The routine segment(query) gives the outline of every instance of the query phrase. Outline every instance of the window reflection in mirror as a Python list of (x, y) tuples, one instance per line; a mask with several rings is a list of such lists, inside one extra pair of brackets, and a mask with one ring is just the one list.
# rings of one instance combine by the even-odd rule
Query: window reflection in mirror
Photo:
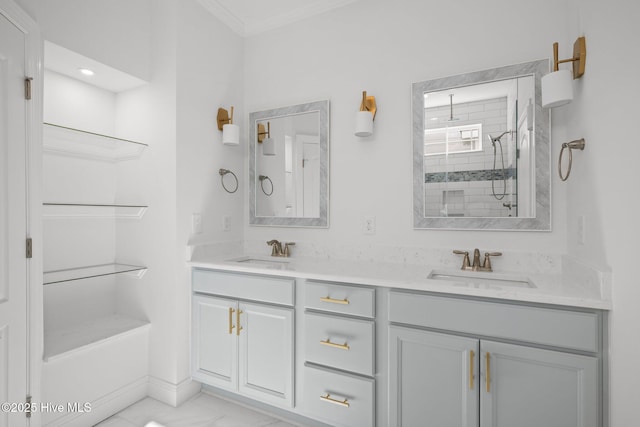
[(424, 217), (533, 217), (535, 204), (534, 154), (532, 148), (534, 136), (533, 116), (534, 92), (534, 79), (532, 75), (515, 78), (424, 93)]

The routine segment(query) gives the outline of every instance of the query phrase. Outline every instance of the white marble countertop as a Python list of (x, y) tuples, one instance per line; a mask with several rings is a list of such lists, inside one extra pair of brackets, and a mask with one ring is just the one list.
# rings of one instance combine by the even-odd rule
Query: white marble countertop
[(593, 275), (586, 275), (581, 272), (583, 266), (570, 266), (561, 273), (549, 273), (541, 274), (521, 272), (510, 272), (472, 273), (479, 277), (503, 279), (527, 278), (535, 287), (504, 286), (492, 284), (432, 279), (427, 278), (432, 271), (453, 274), (466, 274), (463, 271), (434, 265), (421, 265), (401, 263), (376, 262), (298, 257), (282, 258), (259, 255), (238, 254), (234, 255), (215, 255), (200, 253), (196, 250), (189, 262), (189, 266), (229, 271), (260, 274), (376, 286), (398, 289), (418, 290), (453, 295), (461, 295), (566, 306), (607, 310), (611, 310), (611, 301), (609, 297), (607, 274)]

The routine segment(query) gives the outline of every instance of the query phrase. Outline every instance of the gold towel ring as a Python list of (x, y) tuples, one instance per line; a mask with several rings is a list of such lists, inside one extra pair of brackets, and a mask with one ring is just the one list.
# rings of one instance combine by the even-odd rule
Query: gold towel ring
[[(585, 145), (585, 141), (582, 137), (582, 139), (572, 141), (567, 143), (563, 143), (561, 151), (559, 157), (558, 165), (558, 169), (559, 175), (562, 181), (566, 181), (570, 175), (572, 164), (572, 150), (575, 149), (584, 150)], [(569, 149), (568, 150), (569, 161), (566, 175), (563, 175), (562, 168), (562, 160), (565, 149)]]

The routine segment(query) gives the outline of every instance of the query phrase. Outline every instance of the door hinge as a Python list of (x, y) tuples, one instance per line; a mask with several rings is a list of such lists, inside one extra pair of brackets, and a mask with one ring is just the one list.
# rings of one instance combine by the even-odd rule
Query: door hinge
[(26, 409), (25, 414), (27, 418), (31, 418), (32, 412), (32, 396), (28, 395), (26, 397)]
[(25, 99), (27, 100), (31, 100), (32, 98), (32, 82), (33, 78), (29, 77), (26, 77), (24, 81), (25, 87)]
[(31, 239), (30, 237), (26, 239), (26, 258), (31, 259), (33, 255), (33, 246), (32, 237)]

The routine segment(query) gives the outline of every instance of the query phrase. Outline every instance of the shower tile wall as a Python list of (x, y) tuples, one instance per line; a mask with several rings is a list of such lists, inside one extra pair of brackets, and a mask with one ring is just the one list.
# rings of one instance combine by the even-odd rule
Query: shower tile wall
[[(502, 139), (507, 177), (507, 195), (501, 200), (496, 200), (493, 196), (491, 179), (494, 157), (492, 144), (488, 143), (487, 134), (498, 135), (508, 129), (508, 117), (512, 116), (508, 108), (507, 97), (465, 103), (453, 104), (453, 116), (457, 119), (452, 126), (459, 126), (473, 124), (482, 124), (481, 152), (428, 156), (424, 156), (425, 174), (425, 215), (434, 217), (445, 216), (498, 217), (516, 216), (515, 210), (504, 206), (512, 202), (515, 187), (514, 170), (509, 159), (513, 158), (515, 146), (507, 134)], [(430, 129), (447, 127), (451, 112), (449, 105), (425, 109), (425, 126)], [(503, 188), (499, 147), (496, 168), (495, 190), (498, 195), (502, 194)], [(449, 173), (445, 178), (444, 171)]]

